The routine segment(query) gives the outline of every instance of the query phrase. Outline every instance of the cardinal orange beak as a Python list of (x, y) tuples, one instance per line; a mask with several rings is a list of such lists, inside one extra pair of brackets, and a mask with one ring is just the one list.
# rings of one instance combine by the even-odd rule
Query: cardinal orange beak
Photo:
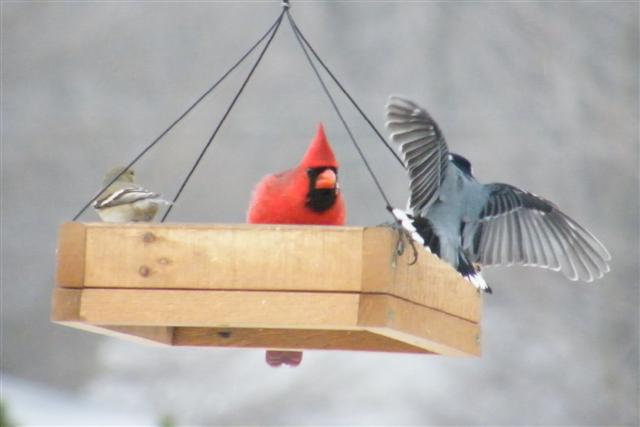
[(337, 176), (335, 172), (331, 169), (327, 169), (320, 173), (317, 177), (315, 184), (315, 189), (332, 189), (336, 188), (337, 184)]

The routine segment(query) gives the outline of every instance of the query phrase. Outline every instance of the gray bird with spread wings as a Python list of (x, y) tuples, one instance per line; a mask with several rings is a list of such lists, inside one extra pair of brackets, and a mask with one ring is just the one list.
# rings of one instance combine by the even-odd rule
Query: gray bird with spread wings
[(490, 288), (480, 275), (480, 266), (514, 265), (536, 266), (563, 272), (568, 279), (588, 282), (601, 277), (610, 270), (607, 261), (612, 259), (605, 247), (588, 231), (561, 211), (552, 202), (510, 185), (501, 183), (481, 184), (473, 176), (470, 162), (462, 156), (450, 152), (441, 130), (428, 112), (411, 101), (392, 95), (386, 107), (387, 127), (391, 133), (391, 140), (397, 143), (410, 178), (410, 195), (407, 213), (395, 208), (394, 213), (417, 240), (431, 251), (450, 264), (476, 287), (490, 293)]

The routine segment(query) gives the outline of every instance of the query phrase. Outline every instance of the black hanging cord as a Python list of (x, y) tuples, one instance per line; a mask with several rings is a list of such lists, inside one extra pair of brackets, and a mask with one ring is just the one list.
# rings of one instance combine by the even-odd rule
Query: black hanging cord
[(289, 19), (295, 33), (302, 39), (309, 50), (311, 51), (318, 62), (332, 79), (357, 110), (363, 118), (369, 125), (376, 134), (380, 140), (392, 154), (404, 169), (405, 164), (379, 131), (353, 98), (331, 71), (317, 53), (302, 33), (289, 13)]
[(271, 33), (265, 45), (260, 54), (232, 101), (228, 108), (213, 132), (208, 141), (200, 153), (189, 172), (183, 181), (178, 191), (173, 199), (173, 203), (167, 208), (160, 222), (164, 222), (171, 211), (175, 203), (180, 196), (183, 190), (209, 147), (213, 141), (219, 130), (238, 100), (269, 47), (279, 28), (284, 14), (287, 9), (284, 8), (274, 25), (271, 29)]
[(205, 92), (189, 107), (167, 128), (155, 139), (146, 147), (123, 169), (121, 173), (116, 176), (91, 198), (73, 218), (73, 221), (77, 220), (86, 210), (96, 198), (100, 196), (103, 192), (131, 167), (154, 146), (182, 120), (187, 115), (208, 95), (230, 74), (251, 54), (280, 23), (282, 19), (282, 13), (271, 26), (242, 56), (238, 61), (223, 74), (221, 78), (217, 81)]
[(331, 103), (348, 134), (352, 142), (374, 182), (386, 204), (387, 210), (392, 211), (392, 207), (383, 189), (360, 147), (350, 129), (327, 87), (318, 70), (307, 50), (303, 42), (291, 15), (287, 9), (285, 9), (294, 34), (303, 52)]

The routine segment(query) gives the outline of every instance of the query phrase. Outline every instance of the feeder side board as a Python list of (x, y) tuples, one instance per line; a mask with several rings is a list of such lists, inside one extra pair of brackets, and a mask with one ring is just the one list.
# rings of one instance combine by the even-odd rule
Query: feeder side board
[[(248, 327), (290, 327), (294, 324), (296, 328), (322, 327), (339, 329), (357, 327), (359, 295), (354, 293), (319, 293), (264, 291), (161, 290), (117, 289), (86, 289), (82, 290), (56, 289), (54, 293), (60, 301), (70, 298), (78, 298), (73, 292), (81, 293), (80, 299), (79, 320), (98, 325), (181, 326), (217, 326), (232, 325)], [(65, 320), (55, 317), (54, 320)]]
[(76, 222), (69, 222), (62, 225), (59, 232), (59, 239), (57, 251), (57, 260), (56, 283), (60, 286), (77, 288), (81, 288), (84, 284), (85, 262), (86, 236), (86, 228), (84, 224)]
[(470, 321), (446, 314), (446, 313), (396, 298), (384, 295), (363, 295), (360, 306), (359, 325), (371, 328), (380, 334), (410, 343), (418, 343), (424, 340), (429, 342), (428, 348), (437, 353), (451, 355), (480, 355), (480, 328), (478, 324)]
[(411, 244), (403, 240), (404, 250), (400, 256), (396, 254), (398, 233), (388, 228), (363, 228), (363, 292), (381, 293), (402, 298), (424, 306), (443, 311), (474, 322), (480, 322), (482, 304), (481, 295), (453, 269), (434, 255), (427, 253), (420, 247), (415, 247), (418, 252), (416, 260)]
[(127, 225), (107, 227), (90, 224), (87, 231), (86, 287), (137, 288), (293, 290), (360, 291), (361, 273), (361, 229), (353, 227), (313, 227), (251, 226), (241, 225), (198, 227), (171, 224), (163, 227), (151, 225)]

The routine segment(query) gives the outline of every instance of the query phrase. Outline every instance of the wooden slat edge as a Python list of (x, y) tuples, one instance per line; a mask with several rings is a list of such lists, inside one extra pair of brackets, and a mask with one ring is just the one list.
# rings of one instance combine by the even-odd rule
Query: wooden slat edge
[(84, 283), (85, 259), (86, 228), (84, 224), (76, 222), (67, 222), (60, 226), (57, 250), (57, 260), (56, 285), (61, 287), (82, 288)]
[(138, 343), (157, 345), (172, 345), (173, 329), (169, 327), (152, 327), (143, 332), (136, 327), (132, 327), (133, 329), (126, 327), (106, 327), (93, 325), (78, 321), (56, 321), (55, 323), (92, 333), (103, 335), (128, 341)]
[(174, 326), (192, 326), (223, 327), (227, 326), (246, 327), (294, 327), (302, 329), (317, 328), (340, 329), (357, 328), (359, 294), (351, 293), (324, 293), (263, 291), (163, 290), (119, 289), (84, 289), (79, 316), (88, 323), (99, 325)]
[(140, 342), (153, 342), (165, 344), (171, 344), (173, 339), (173, 331), (171, 327), (161, 326), (150, 327), (140, 326), (110, 326), (106, 325), (102, 326), (93, 325), (86, 322), (81, 315), (82, 298), (83, 290), (77, 289), (56, 288), (53, 292), (51, 320), (56, 323), (95, 333), (117, 337)]
[(181, 327), (176, 327), (174, 334), (174, 345), (181, 346), (204, 346), (246, 348), (264, 348), (288, 350), (339, 350), (362, 351), (399, 352), (406, 353), (430, 353), (425, 349), (387, 337), (367, 331), (304, 330), (296, 329), (278, 329), (220, 328)]
[(396, 298), (384, 295), (362, 295), (359, 316), (359, 325), (365, 327), (370, 330), (426, 349), (440, 354), (451, 355), (480, 355), (480, 324), (436, 310)]
[(52, 303), (51, 320), (55, 322), (70, 321), (81, 321), (80, 314), (80, 310), (82, 290), (74, 289), (54, 288), (52, 296)]
[(136, 342), (150, 342), (168, 345), (173, 345), (174, 335), (174, 327), (158, 326), (101, 326), (104, 330), (108, 331), (108, 335), (110, 335)]

